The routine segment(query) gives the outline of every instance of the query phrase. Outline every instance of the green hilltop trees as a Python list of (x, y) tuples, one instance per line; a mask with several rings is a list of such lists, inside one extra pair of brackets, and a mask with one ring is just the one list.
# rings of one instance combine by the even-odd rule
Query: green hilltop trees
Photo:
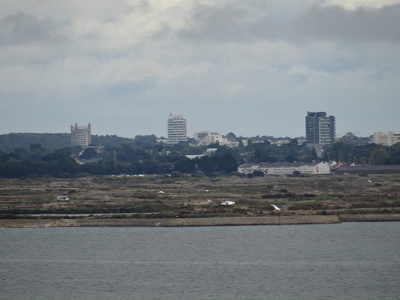
[[(313, 160), (332, 160), (360, 164), (400, 164), (400, 143), (389, 147), (374, 144), (360, 145), (347, 144), (342, 142), (334, 144), (332, 148), (326, 149), (323, 158), (318, 158), (314, 149), (309, 149), (304, 143), (299, 145), (296, 139), (292, 139), (289, 143), (279, 146), (259, 137), (252, 139), (246, 147), (242, 144), (235, 148), (231, 148), (217, 144), (208, 146), (218, 150), (210, 154), (190, 160), (186, 155), (199, 155), (207, 151), (207, 146), (193, 147), (186, 143), (171, 145), (157, 142), (157, 137), (153, 135), (147, 136), (137, 136), (133, 139), (127, 139), (110, 136), (94, 139), (99, 147), (92, 147), (86, 148), (65, 146), (57, 148), (58, 142), (53, 145), (41, 144), (39, 140), (48, 141), (52, 139), (59, 140), (63, 135), (58, 137), (51, 135), (51, 139), (42, 135), (35, 135), (37, 139), (27, 138), (33, 143), (27, 144), (16, 140), (22, 136), (11, 134), (6, 138), (13, 141), (16, 146), (8, 150), (0, 150), (0, 177), (10, 178), (31, 177), (74, 177), (92, 175), (132, 174), (170, 174), (174, 172), (181, 174), (200, 174), (212, 176), (219, 174), (232, 174), (236, 172), (239, 165), (246, 162), (254, 163), (283, 161), (292, 162), (309, 162)], [(10, 148), (9, 143), (0, 149)], [(85, 160), (93, 163), (80, 163)], [(235, 138), (233, 133), (230, 138)]]

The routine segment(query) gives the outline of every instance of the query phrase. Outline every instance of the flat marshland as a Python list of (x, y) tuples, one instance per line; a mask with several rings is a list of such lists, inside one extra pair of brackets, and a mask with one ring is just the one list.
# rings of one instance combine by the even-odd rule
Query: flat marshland
[[(107, 176), (61, 179), (48, 178), (0, 179), (0, 218), (4, 220), (10, 219), (63, 218), (68, 214), (68, 218), (125, 218), (140, 219), (163, 218), (206, 218), (273, 216), (338, 215), (395, 215), (400, 213), (400, 174), (371, 174), (366, 176), (333, 174), (324, 176), (295, 177), (285, 176), (246, 177), (232, 176), (208, 177), (184, 177), (178, 178), (147, 176)], [(56, 201), (59, 195), (69, 196), (70, 201)], [(234, 205), (222, 206), (222, 201), (235, 201)], [(278, 206), (281, 210), (274, 210), (272, 204)]]

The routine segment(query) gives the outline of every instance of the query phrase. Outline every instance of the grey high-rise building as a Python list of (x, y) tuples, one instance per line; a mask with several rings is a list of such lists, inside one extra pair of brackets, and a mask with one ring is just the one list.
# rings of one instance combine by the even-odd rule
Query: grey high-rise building
[(323, 146), (332, 146), (335, 140), (335, 116), (327, 116), (326, 112), (307, 112), (307, 116), (305, 117), (306, 129), (306, 144), (319, 144)]
[(168, 135), (168, 143), (170, 144), (174, 144), (178, 143), (182, 141), (187, 141), (187, 128), (186, 119), (185, 119), (180, 115), (174, 115), (170, 114), (168, 121), (168, 127), (167, 125)]
[(91, 125), (89, 122), (88, 126), (78, 126), (75, 122), (75, 125), (71, 125), (71, 145), (74, 146), (89, 146), (91, 143)]

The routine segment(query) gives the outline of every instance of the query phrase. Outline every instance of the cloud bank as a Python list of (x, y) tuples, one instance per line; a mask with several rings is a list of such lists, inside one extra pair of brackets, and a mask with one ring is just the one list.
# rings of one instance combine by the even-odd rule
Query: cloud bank
[(166, 1), (112, 1), (58, 2), (47, 0), (15, 1), (4, 2), (0, 17), (0, 133), (19, 132), (68, 132), (70, 123), (86, 124), (92, 122), (93, 134), (115, 134), (131, 138), (139, 134), (166, 135), (166, 122), (170, 112), (187, 117), (189, 134), (204, 130), (217, 131), (224, 134), (232, 131), (243, 136), (267, 135), (296, 137), (304, 135), (304, 118), (307, 111), (324, 111), (337, 117), (337, 132), (356, 131), (365, 136), (377, 131), (400, 131), (399, 111), (400, 37), (400, 1), (280, 1), (276, 0)]

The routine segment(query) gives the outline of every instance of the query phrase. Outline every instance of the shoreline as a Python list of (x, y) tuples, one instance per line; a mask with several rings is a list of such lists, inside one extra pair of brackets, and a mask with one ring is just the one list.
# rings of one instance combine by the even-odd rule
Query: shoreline
[(61, 227), (183, 227), (216, 226), (246, 226), (269, 225), (294, 225), (317, 224), (337, 224), (345, 222), (396, 222), (400, 221), (400, 214), (344, 214), (340, 215), (305, 215), (279, 216), (242, 217), (195, 218), (177, 218), (133, 219), (135, 218), (111, 219), (83, 218), (71, 219), (0, 219), (0, 228), (38, 228)]

